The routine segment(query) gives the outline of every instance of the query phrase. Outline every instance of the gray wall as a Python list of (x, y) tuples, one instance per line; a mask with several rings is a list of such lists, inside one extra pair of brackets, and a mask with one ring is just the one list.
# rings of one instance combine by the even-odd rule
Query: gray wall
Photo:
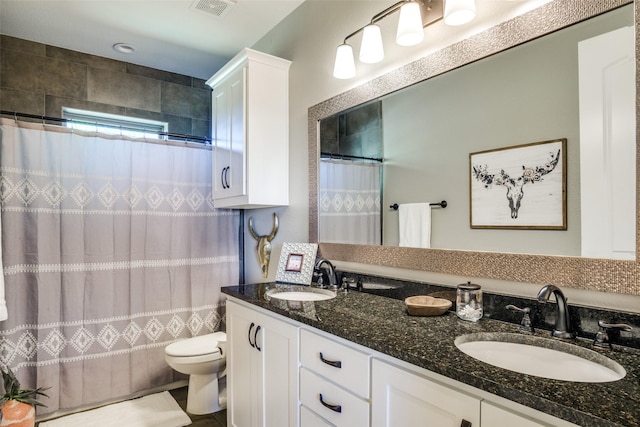
[(0, 109), (38, 115), (61, 117), (62, 107), (69, 107), (168, 122), (170, 132), (210, 137), (210, 91), (203, 80), (65, 49), (2, 35), (0, 39)]
[[(394, 203), (449, 201), (448, 208), (432, 210), (432, 247), (437, 248), (573, 255), (580, 256), (580, 191), (578, 81), (578, 41), (624, 26), (634, 25), (629, 6), (526, 44), (390, 95), (383, 100), (383, 110), (385, 153), (383, 219), (383, 240), (385, 245), (398, 245), (398, 214), (384, 208)], [(567, 230), (486, 230), (470, 228), (469, 153), (560, 138), (567, 138)], [(522, 204), (527, 204), (526, 189)], [(495, 187), (492, 191), (506, 191)]]

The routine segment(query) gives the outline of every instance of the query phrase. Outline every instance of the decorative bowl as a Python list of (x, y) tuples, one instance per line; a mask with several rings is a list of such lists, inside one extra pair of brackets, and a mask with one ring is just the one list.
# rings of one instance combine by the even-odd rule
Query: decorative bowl
[(437, 298), (430, 296), (421, 295), (419, 296), (412, 296), (405, 299), (405, 304), (410, 315), (419, 316), (436, 316), (444, 314), (452, 305), (452, 301), (441, 298)]

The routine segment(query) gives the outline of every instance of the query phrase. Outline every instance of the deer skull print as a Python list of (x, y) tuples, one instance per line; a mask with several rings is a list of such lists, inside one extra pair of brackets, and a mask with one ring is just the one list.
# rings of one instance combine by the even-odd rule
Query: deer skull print
[[(477, 157), (471, 164), (471, 179), (483, 185), (485, 191), (496, 191), (502, 188), (507, 199), (503, 209), (508, 207), (509, 211), (505, 212), (510, 214), (511, 221), (516, 221), (524, 206), (531, 202), (525, 197), (530, 188), (535, 184), (544, 181), (554, 172), (561, 174), (562, 167), (558, 167), (564, 154), (562, 148), (554, 147), (534, 157), (528, 157), (526, 149), (539, 149), (542, 145), (531, 145), (521, 151), (523, 157), (504, 157), (506, 152), (510, 151), (509, 155), (513, 155), (517, 150), (506, 149), (493, 151), (493, 156)], [(534, 206), (529, 206), (530, 210)]]

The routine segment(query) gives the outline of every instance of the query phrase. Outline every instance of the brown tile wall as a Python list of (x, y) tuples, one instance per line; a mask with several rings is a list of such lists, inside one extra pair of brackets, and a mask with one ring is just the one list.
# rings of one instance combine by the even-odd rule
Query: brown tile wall
[(1, 35), (0, 40), (0, 109), (38, 115), (61, 117), (63, 107), (75, 108), (169, 122), (169, 132), (210, 137), (210, 91), (204, 80), (56, 47)]

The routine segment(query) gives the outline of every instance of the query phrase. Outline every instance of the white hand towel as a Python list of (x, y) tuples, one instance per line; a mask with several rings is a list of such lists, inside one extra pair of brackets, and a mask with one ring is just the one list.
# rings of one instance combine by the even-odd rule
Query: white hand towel
[(431, 220), (431, 208), (428, 203), (412, 203), (408, 204), (399, 204), (399, 246), (405, 247), (430, 248)]

